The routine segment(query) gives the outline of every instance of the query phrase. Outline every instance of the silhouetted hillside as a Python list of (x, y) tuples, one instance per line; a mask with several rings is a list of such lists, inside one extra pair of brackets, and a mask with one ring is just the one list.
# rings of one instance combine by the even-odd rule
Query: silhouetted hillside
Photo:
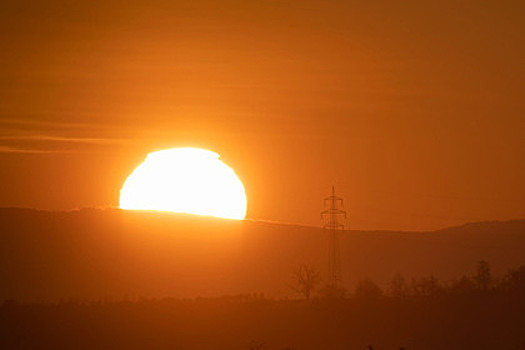
[[(131, 297), (166, 297), (211, 296), (257, 292), (272, 296), (294, 296), (290, 287), (293, 270), (303, 263), (311, 264), (324, 275), (327, 261), (325, 235), (320, 228), (251, 221), (238, 221), (155, 212), (136, 212), (116, 210), (85, 210), (69, 212), (46, 212), (34, 210), (5, 208), (0, 210), (0, 300), (13, 299), (24, 301), (57, 300), (70, 298)], [(509, 268), (525, 264), (525, 221), (479, 223), (432, 232), (375, 232), (345, 231), (341, 238), (342, 267), (344, 284), (351, 289), (358, 281), (369, 277), (383, 286), (398, 272), (410, 278), (433, 273), (442, 280), (458, 277), (465, 272), (474, 271), (477, 260), (489, 260), (494, 275), (502, 274)]]

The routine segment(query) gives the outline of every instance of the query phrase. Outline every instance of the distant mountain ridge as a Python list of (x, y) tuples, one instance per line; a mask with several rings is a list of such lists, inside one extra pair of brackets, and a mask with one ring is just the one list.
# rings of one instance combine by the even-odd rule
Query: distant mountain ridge
[[(294, 296), (290, 286), (293, 272), (300, 264), (308, 263), (326, 277), (327, 253), (326, 236), (322, 228), (251, 220), (241, 221), (159, 212), (86, 209), (67, 212), (52, 212), (18, 208), (0, 208), (0, 299), (35, 300), (57, 300), (71, 297), (84, 298), (139, 296), (157, 297), (172, 296), (176, 297), (209, 296), (258, 292), (273, 296)], [(344, 284), (350, 289), (361, 279), (369, 278), (385, 286), (398, 271), (410, 278), (432, 274), (442, 279), (450, 279), (473, 273), (478, 259), (491, 262), (495, 276), (502, 274), (509, 268), (525, 264), (525, 220), (474, 223), (429, 232), (372, 231), (343, 231), (340, 244)]]
[[(349, 232), (373, 232), (378, 233), (383, 232), (387, 233), (391, 232), (402, 233), (421, 233), (440, 232), (452, 230), (453, 231), (464, 229), (477, 228), (482, 227), (494, 229), (511, 228), (525, 230), (525, 219), (494, 220), (487, 220), (468, 222), (460, 225), (456, 225), (432, 230), (393, 230), (388, 229), (374, 230), (359, 230), (353, 229), (344, 231)], [(117, 208), (95, 208), (87, 207), (69, 210), (48, 210), (32, 208), (18, 207), (0, 207), (0, 215), (3, 212), (18, 212), (59, 213), (65, 214), (70, 213), (93, 212), (140, 212), (131, 210), (124, 210)], [(314, 226), (297, 223), (292, 223), (268, 220), (250, 219), (241, 220), (247, 222), (273, 225), (284, 226), (294, 226), (308, 228), (323, 228), (320, 226)], [(179, 213), (175, 213), (155, 211), (141, 211), (145, 213), (154, 213), (192, 218), (200, 218), (214, 220), (224, 220), (219, 218)]]

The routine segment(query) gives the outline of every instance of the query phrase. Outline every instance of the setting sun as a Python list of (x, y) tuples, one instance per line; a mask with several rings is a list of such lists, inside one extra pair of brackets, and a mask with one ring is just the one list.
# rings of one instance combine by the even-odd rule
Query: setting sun
[(246, 197), (243, 185), (232, 169), (219, 160), (219, 154), (206, 150), (195, 148), (176, 148), (150, 153), (145, 161), (135, 169), (125, 182), (121, 190), (120, 205), (121, 209), (142, 210), (153, 210), (213, 216), (234, 219), (244, 219), (246, 212)]

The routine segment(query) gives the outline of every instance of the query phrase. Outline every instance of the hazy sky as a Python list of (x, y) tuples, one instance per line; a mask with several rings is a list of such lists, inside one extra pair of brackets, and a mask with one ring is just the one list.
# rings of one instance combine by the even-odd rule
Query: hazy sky
[(520, 218), (525, 216), (525, 120), (524, 115), (525, 47), (524, 4), (518, 1), (182, 1), (83, 1), (16, 1), (2, 1), (0, 24), (0, 205), (57, 209), (118, 204), (119, 191), (126, 177), (150, 152), (169, 147), (196, 146), (213, 150), (236, 171), (247, 189), (249, 218), (319, 225), (322, 200), (333, 184), (346, 201), (349, 228), (382, 229), (432, 229), (475, 220)]

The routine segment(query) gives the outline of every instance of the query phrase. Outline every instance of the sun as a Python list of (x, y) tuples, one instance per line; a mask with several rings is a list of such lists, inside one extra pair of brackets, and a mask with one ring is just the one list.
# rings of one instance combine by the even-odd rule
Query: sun
[(220, 160), (218, 154), (208, 150), (193, 148), (174, 148), (150, 153), (144, 162), (138, 166), (126, 180), (121, 190), (120, 199), (120, 208), (134, 210), (153, 210), (204, 215), (233, 219), (244, 219), (246, 212), (246, 197), (244, 187), (234, 171)]

